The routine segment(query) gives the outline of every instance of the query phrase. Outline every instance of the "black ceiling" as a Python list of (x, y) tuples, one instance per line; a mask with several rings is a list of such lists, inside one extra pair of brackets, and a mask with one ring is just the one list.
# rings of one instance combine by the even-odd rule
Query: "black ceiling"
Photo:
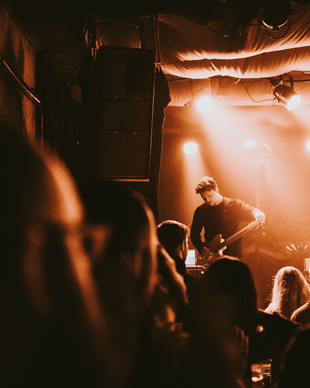
[(179, 2), (174, 0), (158, 0), (154, 2), (139, 0), (130, 1), (126, 0), (110, 1), (86, 0), (9, 0), (8, 3), (13, 15), (26, 34), (32, 41), (39, 50), (43, 50), (52, 63), (55, 70), (60, 73), (72, 88), (72, 94), (75, 100), (79, 100), (78, 91), (74, 92), (74, 86), (77, 82), (78, 70), (84, 59), (86, 46), (84, 32), (85, 26), (90, 24), (93, 16), (119, 20), (126, 19), (167, 9), (169, 7), (173, 7)]
[[(199, 17), (199, 22), (204, 24), (204, 20), (220, 18), (218, 0), (192, 0), (188, 1), (170, 0), (158, 0), (154, 1), (146, 0), (112, 0), (106, 1), (98, 0), (10, 0), (8, 2), (14, 14), (26, 30), (31, 34), (38, 45), (47, 52), (57, 70), (64, 75), (69, 75), (82, 59), (85, 47), (85, 40), (83, 34), (83, 29), (93, 16), (118, 20), (160, 13), (172, 13), (178, 15), (195, 18)], [(265, 0), (227, 0), (234, 4), (235, 16), (241, 24), (246, 22), (256, 14), (260, 2)]]

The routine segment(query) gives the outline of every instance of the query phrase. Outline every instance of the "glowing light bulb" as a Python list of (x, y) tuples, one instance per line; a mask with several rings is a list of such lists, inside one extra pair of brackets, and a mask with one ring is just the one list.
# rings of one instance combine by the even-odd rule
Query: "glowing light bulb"
[(197, 101), (197, 108), (201, 113), (205, 113), (211, 111), (214, 105), (214, 102), (212, 98), (208, 96), (205, 96), (201, 98)]
[(256, 143), (255, 140), (251, 139), (252, 140), (247, 140), (243, 145), (243, 147), (256, 147)]
[(300, 104), (301, 100), (301, 96), (299, 95), (294, 95), (294, 96), (290, 98), (291, 99), (287, 102), (287, 106), (286, 106), (288, 110), (292, 110), (294, 109)]
[(184, 145), (183, 149), (186, 154), (194, 154), (198, 149), (198, 145), (196, 143), (192, 142), (189, 142)]

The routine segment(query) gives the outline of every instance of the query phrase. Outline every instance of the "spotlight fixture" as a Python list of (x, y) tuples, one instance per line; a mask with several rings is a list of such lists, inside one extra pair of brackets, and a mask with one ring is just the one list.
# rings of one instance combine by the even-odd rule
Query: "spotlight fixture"
[(255, 140), (254, 139), (250, 139), (246, 141), (242, 146), (244, 148), (249, 148), (256, 147), (256, 145), (257, 145)]
[(206, 113), (212, 110), (214, 105), (214, 100), (210, 97), (206, 95), (202, 96), (197, 97), (196, 108), (202, 113)]
[(243, 155), (245, 159), (250, 160), (263, 160), (267, 159), (268, 155), (268, 151), (270, 151), (270, 149), (265, 143), (262, 145), (257, 145), (255, 141), (256, 140), (250, 139), (252, 140), (247, 140), (243, 145)]
[(184, 145), (183, 149), (186, 154), (194, 154), (198, 149), (198, 145), (196, 143), (192, 142), (189, 142)]
[(192, 95), (191, 100), (184, 105), (186, 107), (190, 107), (194, 106), (202, 113), (206, 113), (212, 110), (214, 106), (214, 101), (204, 90), (200, 89), (200, 90), (193, 92)]
[(279, 85), (275, 86), (273, 93), (277, 101), (284, 106), (289, 110), (293, 110), (294, 109), (299, 105), (301, 101), (301, 97), (294, 91), (292, 87), (280, 83)]
[(263, 2), (263, 6), (258, 16), (258, 19), (262, 27), (267, 28), (265, 29), (271, 30), (278, 31), (280, 27), (285, 25), (289, 19), (290, 15), (290, 0), (266, 0)]

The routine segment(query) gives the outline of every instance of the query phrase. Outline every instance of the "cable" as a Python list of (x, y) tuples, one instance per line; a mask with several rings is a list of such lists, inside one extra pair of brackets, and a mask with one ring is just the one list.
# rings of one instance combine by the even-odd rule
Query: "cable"
[(267, 30), (267, 33), (271, 39), (276, 40), (278, 40), (284, 38), (287, 34), (291, 26), (290, 20), (289, 20), (287, 29), (283, 35), (278, 37), (275, 37), (271, 35), (269, 30)]
[(268, 101), (274, 101), (274, 98), (270, 99), (266, 99), (258, 101), (259, 100), (254, 100), (251, 95), (250, 95), (248, 90), (243, 82), (241, 82), (241, 84), (245, 89), (249, 97), (252, 101), (256, 103), (260, 103)]

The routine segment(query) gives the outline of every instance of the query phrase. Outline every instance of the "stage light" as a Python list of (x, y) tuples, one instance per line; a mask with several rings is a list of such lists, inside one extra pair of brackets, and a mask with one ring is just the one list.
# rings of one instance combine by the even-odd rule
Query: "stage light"
[(198, 110), (202, 113), (206, 113), (212, 110), (214, 106), (214, 100), (210, 97), (206, 95), (202, 96), (197, 97), (196, 105)]
[(248, 140), (243, 144), (243, 147), (256, 147), (256, 141), (252, 139)]
[(183, 149), (186, 154), (194, 154), (198, 149), (198, 145), (196, 143), (192, 142), (189, 142), (184, 145)]
[(206, 113), (212, 110), (214, 106), (214, 101), (211, 96), (202, 89), (200, 89), (193, 92), (192, 91), (191, 99), (183, 106), (188, 107), (194, 107), (194, 106), (202, 113)]
[(243, 155), (245, 159), (252, 160), (262, 160), (267, 159), (268, 149), (270, 152), (270, 148), (265, 143), (262, 145), (257, 145), (256, 141), (251, 139), (252, 140), (247, 140), (243, 145)]
[(277, 101), (284, 106), (289, 110), (293, 110), (294, 109), (299, 105), (301, 101), (301, 97), (294, 91), (292, 87), (280, 83), (279, 85), (275, 86), (274, 91), (273, 93)]
[(267, 28), (265, 29), (271, 30), (278, 31), (278, 29), (286, 24), (289, 19), (290, 15), (290, 0), (267, 0), (263, 6), (262, 10), (258, 16), (258, 19), (262, 27)]

